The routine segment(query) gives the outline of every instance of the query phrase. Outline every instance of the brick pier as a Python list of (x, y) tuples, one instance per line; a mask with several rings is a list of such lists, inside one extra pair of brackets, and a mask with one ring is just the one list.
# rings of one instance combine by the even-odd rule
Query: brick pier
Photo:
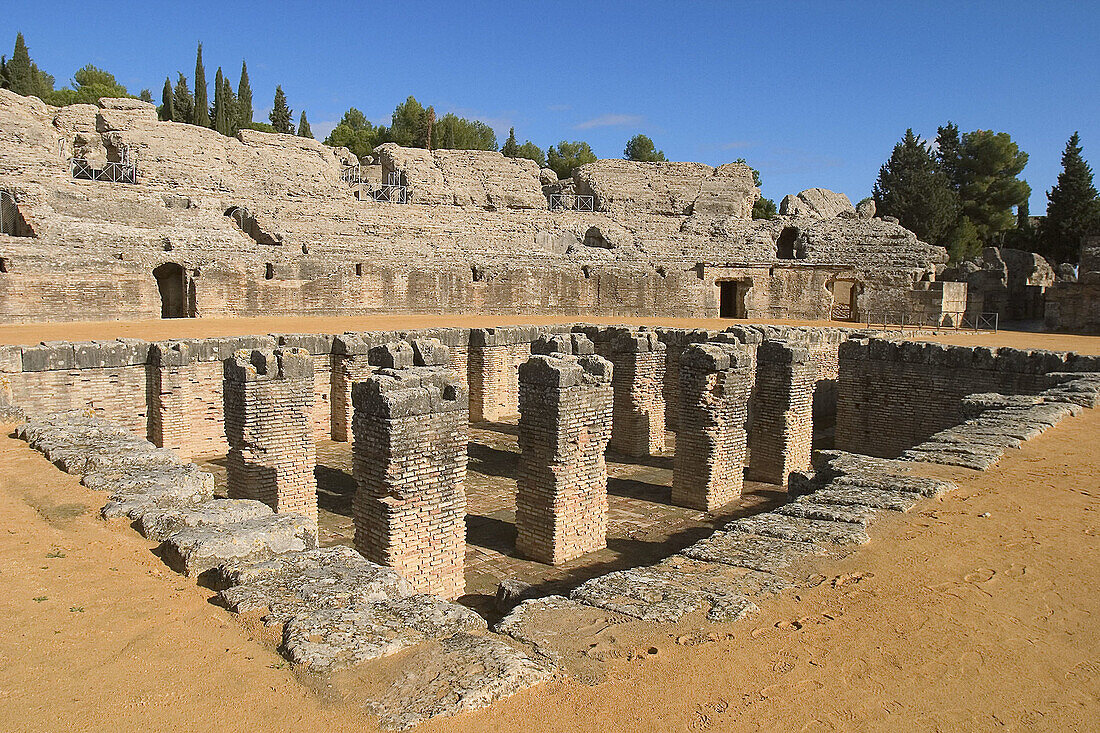
[(260, 500), (279, 513), (295, 513), (309, 518), (315, 526), (317, 521), (317, 496), (314, 472), (316, 464), (314, 436), (310, 415), (314, 400), (314, 376), (312, 359), (305, 349), (289, 349), (241, 351), (224, 361), (224, 381), (223, 394), (226, 436), (229, 446), (227, 457), (227, 492), (229, 497)]
[(813, 432), (812, 404), (818, 370), (806, 348), (779, 341), (766, 340), (757, 348), (756, 381), (753, 417), (748, 439), (750, 453), (748, 479), (785, 486), (790, 472), (809, 469)]
[(465, 514), (465, 482), (469, 417), (467, 394), (447, 364), (448, 350), (437, 340), (424, 340), (411, 343), (399, 342), (373, 348), (368, 359), (377, 369), (367, 381), (354, 383), (352, 394), (354, 409), (353, 470), (357, 486), (354, 502), (355, 548), (370, 561), (395, 568), (407, 581), (414, 592), (435, 594), (451, 600), (464, 594)]
[(613, 424), (609, 445), (610, 449), (629, 456), (646, 456), (662, 452), (665, 447), (665, 405), (663, 392), (666, 354), (666, 345), (660, 342), (655, 332), (627, 330), (615, 330), (608, 345), (608, 357), (613, 366), (612, 382), (614, 395)]

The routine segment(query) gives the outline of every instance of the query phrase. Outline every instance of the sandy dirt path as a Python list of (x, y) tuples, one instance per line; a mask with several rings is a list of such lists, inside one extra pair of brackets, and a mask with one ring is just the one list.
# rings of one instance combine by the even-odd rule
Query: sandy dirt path
[[(853, 555), (821, 566), (821, 583), (765, 601), (760, 615), (738, 624), (707, 624), (695, 617), (672, 627), (633, 625), (615, 641), (606, 681), (592, 687), (570, 680), (549, 682), (484, 710), (423, 725), (423, 731), (556, 730), (560, 731), (799, 730), (1092, 730), (1100, 716), (1100, 410), (1091, 410), (1031, 441), (986, 473), (942, 469), (959, 480), (961, 490), (871, 527), (872, 542)], [(39, 731), (104, 730), (372, 730), (372, 722), (357, 705), (312, 691), (289, 671), (280, 657), (208, 600), (210, 594), (166, 569), (137, 534), (123, 524), (104, 524), (94, 513), (102, 499), (11, 437), (0, 438), (0, 579), (0, 729)]]

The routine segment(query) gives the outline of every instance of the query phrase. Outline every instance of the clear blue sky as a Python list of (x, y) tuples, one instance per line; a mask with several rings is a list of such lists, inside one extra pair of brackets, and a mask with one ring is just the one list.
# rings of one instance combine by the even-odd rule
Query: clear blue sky
[(0, 13), (0, 46), (9, 56), (17, 29), (24, 31), (33, 59), (63, 85), (78, 67), (89, 62), (113, 72), (133, 93), (147, 86), (158, 100), (165, 76), (181, 70), (193, 81), (195, 45), (202, 40), (208, 82), (220, 64), (236, 84), (242, 57), (248, 61), (258, 119), (265, 119), (276, 83), (281, 84), (296, 115), (304, 108), (318, 137), (325, 135), (349, 106), (357, 106), (372, 120), (386, 122), (395, 105), (411, 94), (438, 111), (479, 118), (493, 126), (501, 143), (513, 125), (521, 142), (528, 138), (544, 148), (563, 139), (589, 141), (599, 157), (620, 157), (627, 138), (640, 131), (649, 134), (670, 159), (719, 163), (743, 157), (762, 172), (764, 195), (774, 199), (815, 185), (841, 191), (856, 201), (869, 193), (880, 167), (908, 126), (927, 138), (947, 119), (965, 131), (980, 128), (1009, 132), (1031, 159), (1023, 175), (1032, 186), (1031, 212), (1045, 212), (1045, 191), (1055, 183), (1065, 142), (1075, 129), (1081, 132), (1086, 158), (1100, 167), (1100, 3), (1093, 1), (879, 2), (522, 2), (190, 2), (123, 1), (98, 3), (6, 1)]

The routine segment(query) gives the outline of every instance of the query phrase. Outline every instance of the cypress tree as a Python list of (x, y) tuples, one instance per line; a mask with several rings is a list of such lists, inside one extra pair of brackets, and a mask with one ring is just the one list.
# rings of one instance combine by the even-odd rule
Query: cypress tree
[(1076, 131), (1067, 142), (1062, 158), (1062, 170), (1059, 174), (1056, 185), (1047, 193), (1048, 204), (1046, 216), (1042, 226), (1039, 252), (1055, 263), (1075, 261), (1078, 255), (1081, 238), (1091, 234), (1100, 234), (1100, 200), (1093, 182), (1093, 171), (1083, 157), (1079, 136)]
[(504, 156), (513, 158), (517, 157), (519, 146), (514, 133), (514, 127), (510, 127), (509, 135), (501, 149), (501, 152)]
[(301, 137), (314, 139), (314, 137), (307, 119), (306, 112), (302, 111), (299, 122), (297, 134)]
[(281, 88), (281, 86), (277, 86), (274, 99), (272, 112), (269, 115), (269, 119), (276, 132), (286, 134), (294, 134), (295, 131), (292, 120), (292, 110), (288, 107), (285, 94)]
[(169, 78), (166, 77), (162, 94), (162, 104), (159, 113), (159, 118), (163, 121), (171, 121), (175, 119), (175, 109), (173, 89)]
[(188, 85), (187, 78), (179, 71), (177, 82), (174, 89), (173, 121), (184, 123), (191, 123), (194, 115), (194, 100)]
[(222, 71), (220, 67), (217, 68), (215, 80), (214, 119), (215, 129), (220, 133), (227, 136), (231, 135), (229, 116), (225, 105), (224, 88), (224, 79)]
[(238, 116), (238, 100), (234, 92), (231, 84), (227, 77), (223, 77), (222, 86), (223, 104), (226, 112), (227, 120), (227, 135), (231, 136), (236, 134), (239, 129)]
[(0, 55), (0, 88), (5, 89), (10, 89), (10, 80), (8, 77), (7, 62), (5, 56)]
[(253, 121), (253, 114), (252, 95), (246, 63), (242, 60), (242, 66), (241, 75), (237, 91), (237, 113), (236, 117), (238, 126), (250, 125)]
[(200, 41), (197, 51), (195, 78), (194, 107), (192, 123), (203, 127), (211, 127), (211, 122), (209, 112), (209, 103), (205, 78), (205, 73), (202, 56), (202, 45)]
[(908, 129), (902, 140), (896, 144), (888, 161), (882, 166), (872, 193), (878, 213), (897, 217), (902, 225), (914, 232), (921, 240), (943, 246), (958, 217), (958, 198), (950, 183), (948, 176), (940, 166), (934, 153), (921, 138)]

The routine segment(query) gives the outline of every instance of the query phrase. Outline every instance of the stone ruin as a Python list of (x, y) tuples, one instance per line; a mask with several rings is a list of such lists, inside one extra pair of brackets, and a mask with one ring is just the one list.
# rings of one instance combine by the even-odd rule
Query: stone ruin
[[(671, 623), (696, 612), (712, 622), (735, 622), (752, 614), (770, 596), (805, 580), (823, 559), (858, 551), (882, 511), (906, 512), (954, 486), (923, 474), (926, 463), (986, 470), (1010, 450), (1100, 400), (1100, 357), (1034, 350), (971, 348), (907, 341), (887, 332), (741, 325), (721, 332), (579, 325), (546, 331), (530, 328), (319, 335), (301, 334), (175, 342), (58, 343), (0, 349), (1, 409), (31, 415), (15, 432), (56, 465), (105, 495), (104, 518), (124, 517), (155, 543), (168, 565), (218, 591), (219, 601), (233, 613), (254, 613), (275, 630), (280, 653), (301, 669), (322, 674), (406, 651), (406, 663), (428, 673), (405, 676), (367, 706), (387, 727), (404, 728), (426, 718), (470, 710), (559, 674), (587, 677), (595, 664), (578, 629), (593, 621)], [(659, 415), (657, 395), (673, 395), (675, 436), (671, 501), (708, 513), (736, 507), (747, 475), (787, 489), (787, 503), (725, 522), (699, 541), (680, 543), (662, 560), (597, 575), (556, 596), (515, 588), (491, 620), (456, 602), (464, 590), (466, 440), (471, 418), (465, 385), (481, 384), (483, 404), (506, 405), (519, 420), (515, 550), (543, 563), (577, 562), (606, 544), (608, 475), (604, 455), (620, 422), (641, 458), (659, 451), (638, 427), (642, 410)], [(338, 440), (353, 439), (355, 547), (318, 545), (313, 440), (326, 432)], [(194, 442), (160, 427), (180, 421), (179, 413), (217, 416), (231, 469), (225, 498), (215, 493), (214, 477), (183, 457)], [(347, 378), (313, 379), (365, 350), (367, 361), (351, 371), (351, 435), (335, 396), (348, 390)], [(138, 375), (191, 384), (187, 401), (148, 390)], [(478, 350), (498, 349), (508, 360), (469, 358)], [(811, 444), (835, 424), (831, 446)], [(515, 382), (489, 377), (503, 369), (516, 369)], [(320, 393), (332, 409), (326, 413), (312, 408)], [(511, 356), (527, 336), (525, 358)], [(619, 362), (632, 378), (615, 381)]]
[[(616, 317), (663, 316), (866, 320), (871, 314), (925, 312), (951, 313), (955, 296), (930, 287), (946, 262), (946, 253), (865, 208), (857, 213), (844, 195), (813, 188), (787, 199), (777, 220), (750, 219), (759, 192), (746, 165), (602, 160), (578, 168), (567, 181), (551, 180), (531, 162), (487, 151), (422, 150), (382, 144), (367, 161), (310, 139), (245, 130), (230, 138), (209, 129), (157, 120), (154, 106), (131, 99), (58, 108), (0, 89), (0, 203), (7, 214), (0, 232), (0, 322), (288, 315), (352, 315), (399, 312), (537, 314)], [(73, 178), (73, 160), (92, 166), (132, 165), (134, 182)], [(554, 195), (591, 203), (550, 209)], [(388, 185), (401, 195), (378, 201), (375, 194)]]

